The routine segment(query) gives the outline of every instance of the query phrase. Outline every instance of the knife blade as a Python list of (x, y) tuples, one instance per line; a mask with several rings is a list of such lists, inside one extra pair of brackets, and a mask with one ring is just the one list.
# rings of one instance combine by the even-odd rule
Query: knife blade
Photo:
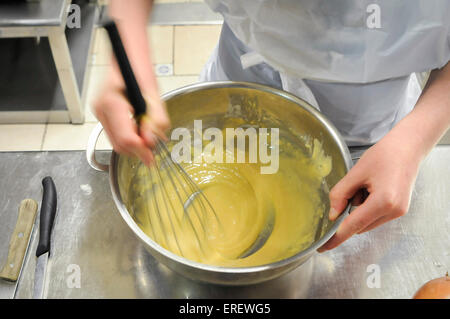
[(56, 215), (57, 201), (56, 187), (51, 177), (47, 176), (42, 180), (43, 190), (43, 196), (40, 213), (39, 236), (39, 240), (36, 252), (36, 257), (37, 257), (34, 281), (33, 294), (33, 299), (42, 299), (44, 296), (44, 287), (46, 275), (46, 270), (51, 250), (51, 236), (54, 220)]

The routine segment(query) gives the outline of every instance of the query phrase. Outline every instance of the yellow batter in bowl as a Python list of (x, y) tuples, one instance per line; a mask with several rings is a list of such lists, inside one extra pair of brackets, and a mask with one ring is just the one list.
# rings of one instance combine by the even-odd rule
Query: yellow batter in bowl
[[(196, 216), (194, 211), (195, 199), (188, 212), (190, 219), (187, 219), (181, 203), (185, 202), (191, 193), (187, 190), (180, 201), (174, 188), (167, 183), (163, 193), (157, 179), (158, 171), (163, 181), (167, 181), (168, 170), (144, 167), (138, 160), (121, 156), (119, 160), (120, 172), (119, 181), (121, 185), (128, 185), (128, 198), (123, 199), (131, 215), (142, 230), (161, 246), (185, 258), (206, 264), (230, 267), (244, 267), (268, 264), (290, 257), (310, 246), (316, 239), (320, 222), (326, 211), (327, 186), (324, 179), (331, 171), (331, 158), (325, 154), (319, 141), (292, 136), (284, 131), (280, 136), (279, 147), (279, 171), (274, 174), (261, 174), (261, 163), (209, 163), (208, 154), (202, 154), (203, 159), (202, 163), (181, 163), (185, 170), (197, 184), (212, 205), (216, 215)], [(273, 226), (272, 231), (263, 246), (253, 254), (242, 258), (261, 233), (267, 230), (271, 222)], [(164, 194), (169, 194), (170, 200), (164, 202)]]

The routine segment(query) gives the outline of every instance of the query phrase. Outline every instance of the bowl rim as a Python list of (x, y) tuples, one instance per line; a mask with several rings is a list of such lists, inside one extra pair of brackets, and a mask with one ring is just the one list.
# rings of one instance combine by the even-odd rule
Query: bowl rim
[[(209, 265), (187, 259), (176, 254), (162, 247), (145, 234), (132, 218), (122, 200), (119, 189), (116, 171), (119, 156), (114, 150), (111, 155), (109, 170), (110, 186), (114, 201), (122, 217), (131, 230), (135, 233), (142, 242), (161, 255), (185, 266), (199, 270), (216, 273), (240, 274), (257, 273), (267, 270), (282, 268), (299, 260), (303, 257), (313, 253), (326, 242), (336, 233), (337, 229), (350, 210), (351, 204), (349, 203), (343, 212), (336, 220), (332, 227), (322, 237), (307, 248), (290, 257), (278, 261), (263, 265), (244, 267), (229, 267)], [(171, 98), (203, 89), (226, 88), (243, 88), (254, 89), (278, 95), (291, 101), (299, 105), (308, 111), (325, 126), (336, 143), (345, 162), (346, 174), (353, 165), (348, 147), (335, 126), (321, 113), (315, 108), (305, 101), (294, 95), (285, 91), (264, 85), (255, 83), (230, 81), (216, 81), (214, 82), (200, 82), (178, 88), (163, 95), (161, 99), (165, 101)]]

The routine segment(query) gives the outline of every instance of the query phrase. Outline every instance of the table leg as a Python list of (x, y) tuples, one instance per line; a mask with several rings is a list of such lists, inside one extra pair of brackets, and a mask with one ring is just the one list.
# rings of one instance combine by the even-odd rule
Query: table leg
[(81, 95), (77, 84), (66, 36), (63, 28), (57, 27), (50, 31), (48, 37), (51, 49), (64, 96), (69, 114), (72, 123), (84, 123), (84, 111), (80, 95)]

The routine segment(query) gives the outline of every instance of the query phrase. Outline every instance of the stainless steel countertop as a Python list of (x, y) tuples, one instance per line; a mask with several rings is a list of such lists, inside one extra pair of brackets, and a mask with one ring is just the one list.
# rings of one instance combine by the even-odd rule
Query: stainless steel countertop
[[(231, 288), (195, 283), (176, 274), (164, 266), (159, 264), (147, 253), (122, 220), (112, 201), (107, 174), (93, 171), (86, 162), (84, 152), (38, 152), (0, 153), (0, 204), (0, 267), (6, 260), (9, 237), (12, 232), (20, 201), (24, 198), (31, 197), (40, 203), (42, 194), (41, 179), (47, 175), (53, 176), (58, 192), (58, 210), (54, 228), (52, 253), (48, 269), (46, 297), (51, 298), (221, 298), (253, 297), (272, 298), (410, 298), (423, 283), (433, 278), (443, 276), (450, 267), (450, 146), (441, 145), (435, 148), (423, 163), (416, 184), (409, 213), (405, 216), (365, 234), (353, 237), (340, 247), (322, 254), (317, 254), (307, 263), (281, 278), (255, 286)], [(35, 261), (34, 253), (37, 244), (35, 227), (15, 298), (31, 298)], [(376, 265), (380, 271), (380, 288), (368, 288), (367, 281), (373, 270), (370, 265)], [(12, 286), (0, 280), (0, 297), (6, 297)], [(80, 268), (80, 288), (74, 287), (72, 279)]]
[(66, 10), (66, 6), (70, 3), (65, 0), (39, 0), (41, 1), (29, 2), (4, 3), (0, 4), (0, 27), (12, 27), (35, 26), (58, 26), (62, 24), (64, 20), (64, 15)]

